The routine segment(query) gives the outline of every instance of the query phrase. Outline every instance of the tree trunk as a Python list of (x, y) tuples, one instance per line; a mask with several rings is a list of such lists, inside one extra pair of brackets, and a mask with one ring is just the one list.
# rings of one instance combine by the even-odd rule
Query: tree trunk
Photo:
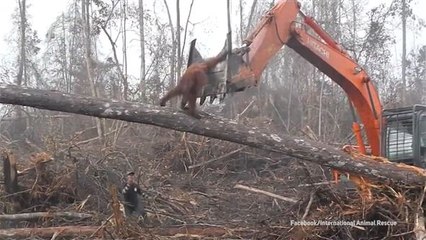
[[(319, 102), (318, 119), (318, 129), (317, 136), (320, 138), (322, 134), (321, 128), (322, 126), (322, 120), (323, 102), (323, 96), (325, 80), (323, 77), (323, 76), (320, 77), (321, 83), (320, 91)], [(315, 76), (315, 69), (314, 71), (314, 78)]]
[(15, 158), (9, 154), (5, 152), (2, 153), (3, 167), (3, 174), (4, 178), (5, 192), (8, 194), (13, 194), (17, 192), (18, 192), (18, 182), (17, 177), (18, 177)]
[(405, 106), (406, 102), (406, 54), (406, 0), (402, 0), (402, 83), (401, 102), (402, 106)]
[[(93, 98), (94, 97), (98, 97), (98, 96), (95, 83), (93, 67), (92, 64), (93, 60), (91, 54), (91, 47), (90, 24), (90, 11), (89, 7), (90, 5), (89, 0), (82, 0), (82, 17), (84, 21), (85, 33), (85, 53), (87, 72), (89, 82)], [(100, 142), (102, 145), (105, 143), (104, 128), (101, 119), (97, 118), (95, 120), (96, 122), (97, 130)]]
[(286, 135), (272, 133), (268, 131), (246, 126), (224, 118), (212, 116), (205, 116), (201, 121), (169, 108), (130, 102), (120, 102), (113, 100), (92, 98), (52, 91), (39, 90), (10, 85), (0, 84), (0, 103), (21, 105), (44, 109), (85, 115), (147, 124), (210, 137), (233, 142), (277, 153), (277, 158), (284, 155), (303, 160), (309, 161), (341, 171), (363, 176), (384, 183), (392, 183), (401, 182), (417, 186), (422, 186), (426, 180), (425, 170), (409, 166), (403, 166), (388, 162), (379, 162), (367, 157), (354, 158), (340, 150), (331, 147), (324, 144)]
[(254, 0), (252, 4), (250, 12), (249, 17), (247, 24), (246, 31), (244, 32), (246, 32), (245, 36), (247, 37), (248, 34), (251, 30), (251, 24), (252, 20), (255, 10), (257, 2), (257, 0)]
[[(239, 238), (243, 237), (249, 239), (253, 238), (254, 234), (260, 233), (260, 231), (247, 228), (233, 228), (222, 226), (197, 224), (199, 225), (179, 225), (155, 228), (147, 228), (146, 232), (134, 233), (136, 234), (140, 234), (138, 239), (144, 239), (142, 234), (146, 234), (152, 238), (152, 234), (159, 236), (167, 236), (175, 238), (190, 237), (188, 238), (213, 237), (231, 237), (235, 236)], [(22, 228), (0, 229), (0, 236), (2, 239), (7, 238), (26, 238), (35, 236), (40, 237), (46, 237), (51, 238), (53, 234), (58, 234), (58, 236), (82, 236), (99, 237), (103, 236), (102, 226), (63, 226), (61, 227), (31, 228)]]
[(186, 43), (187, 34), (189, 22), (193, 7), (194, 1), (195, 0), (192, 0), (190, 6), (189, 11), (185, 25), (184, 33), (184, 37), (182, 45), (181, 55), (183, 59), (183, 57), (184, 51)]
[(65, 24), (65, 15), (63, 12), (61, 17), (62, 35), (62, 43), (61, 41), (62, 49), (61, 47), (62, 55), (62, 76), (62, 80), (63, 84), (61, 84), (61, 89), (65, 89), (65, 92), (70, 92), (70, 88), (68, 86), (68, 82), (70, 82), (70, 79), (68, 62), (67, 55), (68, 57), (67, 34), (67, 30)]
[[(1, 229), (0, 232), (0, 237), (3, 239), (7, 238), (11, 238), (15, 239), (18, 238), (39, 237), (47, 237), (51, 238), (55, 233), (59, 233), (60, 236), (89, 236), (96, 232), (99, 227), (97, 226), (66, 226), (62, 227), (58, 227), (36, 228), (23, 228)], [(99, 237), (102, 232), (99, 232)]]
[[(125, 81), (126, 83), (126, 78), (127, 78), (125, 74), (122, 70), (120, 66), (120, 63), (118, 58), (117, 51), (115, 45), (115, 43), (111, 36), (108, 32), (106, 28), (104, 26), (100, 26), (107, 37), (111, 45), (112, 51), (113, 49), (114, 63), (121, 78), (124, 84)], [(123, 96), (125, 96), (124, 94)]]
[(172, 45), (172, 52), (170, 56), (170, 74), (171, 78), (169, 88), (174, 88), (172, 87), (176, 86), (176, 74), (175, 70), (176, 64), (175, 60), (176, 58), (176, 50), (175, 37), (175, 33), (171, 16), (169, 8), (166, 0), (164, 0), (164, 3), (167, 11), (169, 23), (171, 31)]
[(144, 15), (143, 0), (139, 0), (139, 23), (140, 43), (141, 58), (140, 73), (140, 77), (139, 90), (143, 99), (145, 99), (146, 91), (146, 86), (145, 77), (146, 73), (145, 66), (145, 45), (144, 24)]
[(353, 53), (356, 60), (357, 58), (358, 60), (357, 51), (355, 51), (357, 44), (356, 46), (357, 40), (357, 34), (358, 34), (357, 30), (358, 20), (357, 22), (357, 17), (359, 13), (357, 12), (356, 5), (356, 0), (352, 0), (352, 28), (353, 26), (352, 35), (352, 48), (354, 49)]
[(19, 191), (18, 180), (18, 174), (17, 169), (16, 160), (12, 154), (6, 151), (1, 152), (1, 157), (3, 161), (3, 173), (4, 189), (6, 194), (3, 196), (10, 204), (5, 204), (3, 211), (6, 213), (13, 213), (17, 212), (20, 207), (20, 199), (16, 193), (20, 192)]
[(26, 0), (19, 0), (18, 3), (19, 3), (20, 17), (20, 48), (19, 61), (19, 65), (17, 77), (17, 85), (21, 85), (24, 81), (24, 71), (26, 59), (26, 51), (25, 53), (26, 43)]
[[(20, 22), (19, 26), (20, 30), (20, 42), (19, 47), (20, 49), (18, 58), (19, 60), (19, 64), (16, 82), (17, 85), (20, 86), (22, 85), (26, 76), (24, 76), (25, 71), (26, 55), (26, 21), (27, 23), (26, 16), (26, 0), (18, 0), (20, 15)], [(18, 120), (13, 125), (14, 133), (15, 131), (17, 138), (25, 131), (26, 127), (25, 122), (22, 117), (22, 109), (20, 106), (16, 106), (15, 109), (16, 116)]]
[(1, 221), (10, 220), (19, 220), (19, 221), (32, 219), (43, 218), (51, 218), (55, 217), (70, 218), (84, 219), (93, 217), (93, 215), (85, 213), (69, 212), (30, 212), (32, 213), (11, 214), (4, 214), (0, 215), (0, 219)]
[(239, 29), (239, 33), (240, 39), (239, 43), (242, 44), (243, 39), (244, 41), (243, 28), (243, 0), (240, 0), (239, 3), (239, 19), (240, 17), (239, 22), (240, 24)]
[(128, 83), (127, 56), (127, 32), (126, 28), (127, 20), (127, 12), (126, 14), (127, 6), (127, 0), (124, 0), (123, 3), (123, 32), (122, 39), (123, 45), (122, 49), (123, 57), (123, 70), (124, 74), (123, 83), (123, 96), (124, 100), (127, 100), (128, 98), (129, 85)]
[(177, 16), (176, 31), (176, 35), (177, 43), (176, 41), (177, 47), (177, 77), (178, 79), (181, 75), (182, 63), (181, 44), (181, 34), (180, 15), (180, 0), (176, 0), (176, 12)]

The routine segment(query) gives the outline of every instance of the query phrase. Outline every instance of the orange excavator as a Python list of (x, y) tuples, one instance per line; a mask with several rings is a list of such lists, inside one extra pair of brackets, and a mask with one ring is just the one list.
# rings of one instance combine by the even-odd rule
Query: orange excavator
[[(226, 62), (218, 66), (209, 73), (210, 82), (199, 97), (202, 105), (208, 96), (212, 102), (217, 96), (223, 96), (227, 93), (237, 92), (258, 85), (263, 71), (268, 63), (284, 45), (288, 46), (325, 74), (345, 91), (350, 101), (354, 119), (352, 127), (357, 143), (355, 147), (361, 154), (384, 157), (391, 161), (399, 162), (426, 168), (426, 106), (418, 105), (403, 108), (383, 110), (379, 96), (374, 84), (364, 69), (311, 17), (305, 15), (301, 10), (300, 4), (295, 0), (278, 0), (275, 6), (268, 11), (243, 43), (242, 47), (233, 49)], [(195, 47), (195, 40), (191, 44), (188, 63), (202, 61), (202, 57)], [(362, 124), (358, 123), (358, 118)]]

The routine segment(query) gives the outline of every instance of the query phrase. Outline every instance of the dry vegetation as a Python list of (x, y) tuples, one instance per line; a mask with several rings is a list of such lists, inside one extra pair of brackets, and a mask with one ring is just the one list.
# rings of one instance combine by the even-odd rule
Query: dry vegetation
[[(16, 220), (1, 220), (0, 236), (4, 238), (20, 227), (20, 234), (16, 233), (12, 239), (52, 239), (66, 236), (70, 239), (91, 239), (102, 236), (107, 239), (171, 239), (205, 238), (248, 239), (317, 239), (321, 237), (328, 239), (380, 239), (387, 236), (391, 238), (405, 238), (412, 235), (420, 194), (419, 189), (410, 189), (406, 186), (382, 187), (374, 190), (374, 201), (363, 204), (356, 191), (348, 189), (350, 184), (342, 183), (338, 185), (327, 183), (330, 170), (283, 156), (279, 159), (265, 152), (218, 140), (141, 125), (110, 121), (111, 125), (119, 134), (110, 133), (108, 147), (100, 147), (96, 138), (92, 139), (87, 131), (80, 131), (66, 139), (63, 135), (50, 133), (40, 142), (34, 142), (28, 138), (24, 141), (10, 141), (3, 135), (4, 156), (17, 158), (19, 193), (12, 195), (6, 195), (3, 188), (1, 201), (3, 214), (17, 216), (21, 213), (48, 212), (49, 216)], [(148, 198), (143, 199), (149, 214), (149, 222), (144, 224), (123, 218), (118, 201), (122, 198), (117, 189), (124, 180), (124, 174), (131, 169), (137, 172), (138, 182), (147, 192)], [(354, 221), (390, 221), (397, 223), (393, 226), (319, 226), (294, 226), (291, 221), (343, 221), (343, 225)], [(275, 194), (284, 199), (238, 188), (238, 184)], [(37, 236), (24, 232), (30, 228), (37, 229), (42, 232), (34, 232)], [(264, 123), (265, 119), (258, 119), (249, 122), (255, 125), (257, 121)], [(71, 213), (56, 216), (52, 213)]]
[[(329, 182), (329, 170), (317, 165), (227, 142), (148, 126), (47, 111), (24, 107), (1, 105), (0, 148), (3, 164), (0, 203), (0, 239), (209, 239), (404, 239), (415, 236), (419, 238), (426, 235), (422, 216), (424, 190), (407, 186), (381, 186), (373, 189), (373, 202), (363, 202), (351, 184), (344, 182), (337, 185)], [(12, 27), (0, 66), (0, 83), (21, 86), (114, 100), (157, 104), (159, 97), (172, 87), (184, 68), (190, 39), (198, 37), (194, 27), (205, 28), (211, 41), (225, 40), (209, 26), (218, 20), (207, 16), (207, 12), (215, 13), (200, 1), (195, 1), (194, 12), (206, 12), (201, 19), (186, 14), (189, 1), (152, 1), (102, 1), (69, 1), (68, 6), (48, 27), (49, 31), (38, 33), (32, 24), (38, 21), (28, 0), (18, 0), (10, 13)], [(339, 146), (353, 142), (350, 132), (353, 119), (346, 93), (294, 51), (286, 47), (270, 60), (258, 87), (226, 98), (223, 105), (207, 112), (236, 120), (242, 124), (269, 128), (272, 132), (305, 137)], [(391, 69), (400, 17), (405, 12), (414, 25), (422, 25), (420, 18), (413, 14), (414, 2), (389, 1), (371, 10), (363, 1), (350, 0), (316, 1), (301, 0), (304, 12), (310, 15), (360, 63), (377, 85), (384, 107), (394, 107), (425, 102), (423, 81), (426, 71), (426, 45), (408, 49), (402, 82), (398, 68)], [(143, 200), (149, 215), (149, 222), (142, 224), (122, 216), (119, 189), (128, 170), (136, 171), (138, 182), (149, 196)], [(241, 1), (233, 1), (233, 7), (240, 26), (232, 23), (233, 41), (240, 43), (253, 30), (270, 7), (270, 1)], [(395, 221), (395, 226), (354, 226), (341, 224), (337, 226), (295, 226), (292, 221), (311, 221)], [(12, 175), (6, 163), (14, 164), (16, 159), (18, 179), (17, 184), (5, 182)], [(131, 65), (140, 65), (140, 74), (135, 75)], [(180, 14), (182, 8), (181, 24), (171, 18)], [(200, 42), (199, 46), (212, 47), (210, 42)], [(222, 8), (215, 17), (225, 12)], [(105, 36), (111, 45), (105, 44)]]

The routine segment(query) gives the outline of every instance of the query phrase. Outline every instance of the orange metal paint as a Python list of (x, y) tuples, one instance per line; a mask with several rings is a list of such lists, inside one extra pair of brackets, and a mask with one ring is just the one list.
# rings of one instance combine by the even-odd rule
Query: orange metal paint
[[(344, 90), (353, 104), (361, 121), (364, 125), (364, 129), (372, 155), (380, 156), (380, 122), (382, 111), (382, 106), (376, 89), (366, 72), (311, 18), (307, 17), (300, 12), (298, 2), (294, 0), (279, 0), (275, 6), (264, 16), (261, 22), (245, 42), (249, 45), (250, 51), (243, 58), (248, 60), (248, 68), (244, 67), (244, 71), (232, 79), (233, 83), (241, 81), (241, 85), (248, 86), (256, 85), (265, 67), (275, 54), (285, 45), (290, 47), (328, 76)], [(359, 146), (359, 150), (364, 153), (367, 144), (363, 142), (361, 132), (359, 125), (354, 125), (353, 128)], [(311, 35), (304, 29), (308, 24), (320, 37)], [(301, 14), (306, 24), (296, 24), (296, 20), (299, 13)], [(252, 80), (244, 80), (243, 76), (251, 75), (246, 71), (249, 69), (252, 73)]]

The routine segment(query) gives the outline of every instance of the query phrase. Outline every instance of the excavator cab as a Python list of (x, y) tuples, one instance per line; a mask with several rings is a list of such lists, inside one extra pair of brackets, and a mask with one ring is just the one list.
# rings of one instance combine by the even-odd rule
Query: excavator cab
[(400, 162), (417, 166), (422, 168), (426, 168), (426, 105), (415, 105), (412, 107), (408, 107), (385, 110), (383, 112), (382, 144), (381, 151), (383, 156), (394, 162)]

